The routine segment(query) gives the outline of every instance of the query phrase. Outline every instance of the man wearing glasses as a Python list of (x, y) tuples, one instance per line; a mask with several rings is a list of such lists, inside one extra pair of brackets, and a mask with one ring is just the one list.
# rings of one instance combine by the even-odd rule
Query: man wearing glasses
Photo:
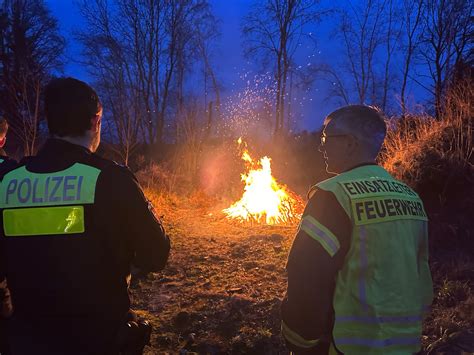
[(324, 155), (327, 171), (337, 175), (314, 186), (289, 255), (287, 264), (288, 278), (287, 293), (282, 304), (282, 333), (289, 349), (296, 354), (411, 354), (420, 351), (422, 318), (432, 300), (432, 284), (428, 261), (428, 220), (420, 198), (411, 188), (394, 178), (375, 162), (386, 135), (386, 125), (380, 112), (369, 106), (355, 105), (344, 107), (333, 112), (325, 120), (319, 149)]

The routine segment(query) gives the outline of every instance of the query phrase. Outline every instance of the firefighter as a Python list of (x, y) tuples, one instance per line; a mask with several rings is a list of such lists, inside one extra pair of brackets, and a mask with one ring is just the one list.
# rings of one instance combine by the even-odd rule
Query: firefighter
[(131, 265), (145, 272), (158, 271), (164, 267), (169, 254), (170, 243), (151, 205), (146, 199), (134, 175), (126, 168), (95, 154), (100, 142), (102, 106), (95, 91), (85, 83), (72, 78), (60, 78), (50, 81), (45, 90), (44, 106), (50, 136), (36, 156), (25, 159), (14, 169), (4, 175), (1, 190), (2, 239), (6, 252), (6, 273), (15, 309), (9, 324), (9, 338), (12, 355), (35, 354), (106, 354), (141, 353), (150, 330), (147, 324), (130, 321), (135, 318), (130, 309), (129, 287)]
[(336, 110), (325, 119), (319, 151), (323, 152), (328, 172), (337, 175), (319, 183), (310, 190), (310, 196), (289, 255), (287, 264), (288, 278), (287, 292), (282, 304), (282, 333), (289, 349), (297, 354), (413, 354), (421, 349), (422, 316), (432, 302), (432, 282), (428, 262), (428, 220), (420, 198), (411, 188), (394, 178), (375, 161), (386, 135), (386, 125), (379, 111), (369, 106), (355, 105)]

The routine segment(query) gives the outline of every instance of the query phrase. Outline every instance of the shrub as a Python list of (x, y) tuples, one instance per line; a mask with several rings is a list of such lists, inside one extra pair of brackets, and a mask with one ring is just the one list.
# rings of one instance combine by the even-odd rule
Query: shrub
[(461, 249), (474, 246), (474, 222), (471, 217), (474, 206), (474, 152), (474, 110), (470, 101), (473, 97), (473, 88), (470, 82), (460, 89), (453, 90), (446, 99), (446, 108), (443, 120), (437, 120), (429, 116), (411, 116), (400, 119), (391, 119), (388, 124), (389, 128), (383, 151), (380, 156), (380, 162), (393, 176), (405, 182), (417, 191), (424, 202), (431, 221), (431, 243), (434, 250)]

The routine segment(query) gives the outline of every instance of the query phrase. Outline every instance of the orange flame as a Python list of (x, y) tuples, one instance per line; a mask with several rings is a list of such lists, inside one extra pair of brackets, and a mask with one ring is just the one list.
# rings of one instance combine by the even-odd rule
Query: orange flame
[[(241, 175), (241, 178), (245, 183), (244, 191), (241, 199), (223, 211), (229, 219), (235, 219), (243, 222), (247, 221), (270, 224), (283, 224), (290, 223), (301, 216), (293, 211), (293, 206), (297, 204), (296, 199), (290, 196), (284, 187), (278, 184), (272, 175), (271, 168), (271, 159), (266, 156), (255, 162), (250, 155), (247, 149), (243, 147), (241, 158), (246, 162), (247, 172)], [(242, 146), (242, 139), (239, 137), (238, 144)]]

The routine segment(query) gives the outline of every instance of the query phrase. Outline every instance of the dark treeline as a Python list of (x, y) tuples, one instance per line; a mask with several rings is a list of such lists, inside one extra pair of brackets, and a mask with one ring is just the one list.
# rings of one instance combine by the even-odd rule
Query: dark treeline
[[(318, 86), (329, 87), (325, 96), (339, 104), (362, 103), (380, 106), (387, 113), (404, 117), (414, 110), (413, 86), (421, 87), (429, 93), (429, 100), (423, 103), (424, 111), (430, 112), (438, 119), (442, 119), (450, 89), (471, 76), (474, 63), (472, 11), (474, 4), (473, 0), (388, 0), (338, 1), (329, 8), (317, 0), (267, 0), (253, 2), (241, 24), (242, 50), (246, 58), (271, 75), (271, 102), (261, 109), (267, 112), (267, 129), (271, 136), (287, 135), (296, 125), (292, 98), (299, 91)], [(86, 67), (104, 103), (108, 144), (123, 162), (128, 163), (131, 156), (143, 146), (160, 146), (165, 143), (180, 143), (198, 151), (201, 144), (211, 138), (228, 136), (230, 128), (226, 122), (221, 83), (216, 63), (225, 61), (225, 56), (218, 56), (219, 22), (208, 0), (84, 0), (75, 4), (75, 8), (85, 25), (67, 38), (80, 43), (83, 54), (77, 64)], [(9, 148), (19, 155), (33, 154), (44, 130), (41, 97), (44, 84), (54, 76), (61, 75), (65, 57), (66, 37), (59, 32), (58, 23), (43, 0), (0, 0), (0, 114), (7, 118), (12, 129)], [(326, 22), (332, 26), (331, 41), (337, 45), (339, 56), (306, 67), (301, 51), (308, 47), (318, 51), (318, 26)]]

